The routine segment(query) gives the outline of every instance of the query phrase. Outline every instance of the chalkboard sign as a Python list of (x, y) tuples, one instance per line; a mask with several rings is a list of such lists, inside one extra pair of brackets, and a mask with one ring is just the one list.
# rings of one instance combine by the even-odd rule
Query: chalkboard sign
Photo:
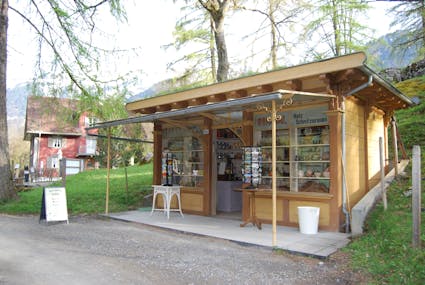
[(55, 221), (66, 221), (68, 224), (68, 214), (67, 207), (66, 192), (65, 187), (44, 187), (43, 190), (42, 204), (41, 207), (40, 220), (46, 220), (46, 222)]

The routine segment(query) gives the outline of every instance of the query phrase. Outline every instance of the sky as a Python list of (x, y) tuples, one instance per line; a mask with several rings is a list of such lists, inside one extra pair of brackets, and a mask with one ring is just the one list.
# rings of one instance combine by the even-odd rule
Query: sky
[[(155, 83), (173, 76), (171, 72), (167, 70), (166, 65), (176, 57), (175, 53), (171, 50), (165, 50), (161, 47), (174, 41), (172, 35), (176, 21), (180, 14), (179, 7), (169, 0), (144, 1), (142, 5), (140, 0), (128, 0), (123, 2), (127, 5), (128, 24), (117, 25), (111, 21), (106, 23), (101, 23), (105, 29), (110, 31), (113, 35), (113, 42), (104, 42), (107, 46), (115, 43), (128, 48), (140, 48), (138, 52), (134, 54), (129, 58), (123, 58), (115, 68), (114, 72), (123, 72), (127, 70), (142, 69), (143, 73), (140, 77), (140, 82), (135, 89), (146, 89)], [(9, 11), (7, 85), (10, 89), (16, 85), (32, 80), (37, 47), (35, 37), (28, 24), (12, 11)], [(366, 19), (375, 30), (378, 37), (389, 32), (390, 19), (385, 14), (385, 8), (389, 6), (389, 2), (377, 1), (373, 3), (374, 8)], [(237, 19), (238, 23), (242, 22), (242, 26), (237, 24), (229, 23), (226, 38), (229, 50), (233, 48), (239, 49), (237, 40), (232, 42), (232, 36), (251, 21)], [(10, 6), (22, 6), (25, 1), (15, 0), (9, 0)]]

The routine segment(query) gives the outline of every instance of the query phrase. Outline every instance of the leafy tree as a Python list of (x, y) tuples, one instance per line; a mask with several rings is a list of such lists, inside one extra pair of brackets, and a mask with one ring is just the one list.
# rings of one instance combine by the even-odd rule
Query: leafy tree
[(175, 44), (178, 50), (182, 46), (187, 44), (196, 42), (201, 43), (201, 49), (185, 55), (182, 60), (189, 60), (193, 62), (195, 72), (191, 71), (185, 73), (191, 82), (192, 76), (200, 70), (197, 63), (202, 63), (204, 59), (210, 59), (210, 66), (213, 71), (209, 77), (207, 72), (202, 74), (206, 81), (210, 79), (220, 82), (228, 79), (229, 71), (229, 66), (228, 53), (225, 39), (224, 26), (224, 20), (230, 6), (230, 0), (185, 0), (187, 6), (183, 8), (189, 12), (176, 26), (175, 34), (176, 40)]
[[(269, 36), (269, 48), (267, 52), (263, 63), (274, 69), (278, 68), (278, 60), (285, 57), (295, 45), (289, 34), (294, 34), (294, 25), (301, 21), (300, 16), (304, 6), (302, 1), (286, 0), (268, 0), (266, 4), (265, 1), (245, 1), (243, 4), (236, 6), (236, 9), (244, 11), (249, 11), (261, 15), (264, 19), (260, 24), (257, 29), (250, 34), (245, 36), (246, 39), (252, 39), (249, 45), (252, 46), (257, 42), (262, 43), (262, 39)], [(253, 52), (252, 57), (256, 57), (260, 53)], [(279, 53), (283, 50), (284, 55), (279, 57)]]
[[(134, 157), (136, 163), (144, 163), (145, 151), (149, 149), (149, 145), (136, 141), (131, 141), (131, 139), (147, 139), (147, 135), (142, 124), (131, 124), (129, 125), (123, 125), (111, 128), (111, 136), (118, 139), (111, 139), (111, 158), (112, 166), (127, 166), (131, 157)], [(102, 108), (98, 108), (102, 111), (97, 113), (97, 118), (104, 121), (109, 120), (121, 119), (127, 117), (127, 112), (125, 108), (126, 96), (126, 92), (117, 90), (115, 94), (102, 100)], [(95, 158), (101, 163), (102, 167), (107, 165), (107, 129), (100, 129), (97, 147), (99, 151), (99, 155)]]
[[(49, 93), (59, 89), (55, 83), (69, 82), (69, 90), (80, 95), (82, 99), (93, 102), (92, 95), (100, 96), (104, 84), (111, 81), (98, 78), (98, 73), (101, 68), (99, 57), (101, 53), (111, 52), (94, 46), (94, 35), (97, 30), (96, 22), (99, 18), (99, 11), (107, 6), (114, 17), (119, 20), (125, 19), (125, 14), (119, 0), (77, 0), (73, 1), (59, 0), (51, 0), (43, 1), (31, 0), (26, 12), (10, 6), (7, 0), (1, 0), (0, 15), (0, 134), (0, 200), (6, 200), (14, 197), (14, 193), (11, 178), (7, 125), (6, 98), (6, 69), (7, 55), (6, 51), (7, 39), (8, 13), (9, 9), (22, 17), (33, 29), (39, 38), (38, 71), (38, 77), (46, 81), (49, 75), (51, 80), (47, 88)], [(44, 72), (41, 58), (45, 57), (46, 46), (52, 55), (52, 64), (49, 73)], [(91, 93), (87, 86), (93, 87), (97, 92)]]
[(8, 15), (8, 0), (2, 0), (0, 10), (0, 200), (6, 200), (14, 197), (15, 195), (12, 182), (12, 174), (10, 166), (9, 148), (8, 139), (7, 113), (6, 106), (6, 77), (7, 55), (7, 37)]
[(209, 83), (216, 82), (216, 69), (217, 63), (212, 23), (209, 14), (192, 3), (188, 3), (180, 9), (183, 15), (177, 22), (173, 34), (174, 38), (174, 42), (164, 47), (166, 50), (172, 47), (178, 51), (185, 50), (184, 55), (169, 63), (168, 68), (174, 70), (179, 68), (179, 66), (184, 65), (184, 71), (173, 83), (174, 87), (185, 86), (189, 86), (194, 82), (200, 82)]
[(230, 0), (197, 0), (201, 5), (210, 15), (212, 21), (212, 25), (216, 47), (217, 56), (218, 60), (217, 73), (217, 81), (220, 82), (224, 81), (228, 79), (229, 69), (229, 65), (227, 48), (225, 39), (224, 28), (224, 22), (226, 14), (229, 8)]
[(395, 44), (395, 49), (400, 49), (405, 51), (412, 48), (419, 51), (421, 57), (423, 58), (425, 55), (425, 1), (401, 1), (388, 11), (395, 16), (394, 21), (390, 24), (393, 26), (400, 26), (407, 33), (400, 33), (400, 37), (396, 39)]
[(306, 25), (305, 39), (312, 39), (315, 43), (310, 52), (317, 59), (333, 56), (338, 56), (362, 49), (363, 40), (368, 38), (367, 31), (367, 27), (363, 25), (357, 20), (359, 15), (366, 12), (369, 8), (367, 2), (360, 0), (317, 0), (309, 6), (313, 14), (307, 17), (314, 19)]

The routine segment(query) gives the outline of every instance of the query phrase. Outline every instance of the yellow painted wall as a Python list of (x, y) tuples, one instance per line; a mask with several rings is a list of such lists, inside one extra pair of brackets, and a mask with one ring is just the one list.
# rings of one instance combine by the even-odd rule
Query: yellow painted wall
[(375, 186), (379, 181), (380, 166), (379, 143), (379, 137), (382, 137), (383, 141), (384, 149), (386, 144), (384, 134), (384, 122), (383, 115), (378, 113), (377, 111), (372, 111), (369, 116), (367, 121), (368, 127), (368, 160), (369, 166), (368, 170), (369, 176), (369, 186)]
[(182, 201), (181, 202), (183, 211), (188, 210), (195, 211), (199, 211), (199, 212), (203, 211), (203, 195), (202, 193), (198, 194), (190, 193), (181, 193), (181, 197)]
[(349, 196), (349, 208), (353, 207), (364, 195), (367, 191), (365, 182), (366, 178), (365, 168), (366, 163), (365, 146), (365, 134), (364, 129), (365, 127), (364, 106), (351, 100), (346, 100), (346, 146), (346, 174), (347, 188)]
[(300, 201), (292, 200), (294, 201), (289, 201), (289, 222), (294, 223), (298, 223), (298, 207), (301, 206), (305, 206), (318, 207), (320, 208), (319, 219), (319, 226), (329, 226), (330, 224), (330, 208), (328, 203), (312, 202)]
[[(260, 219), (269, 220), (271, 219), (273, 214), (272, 212), (272, 208), (271, 201), (270, 197), (264, 198), (260, 198), (256, 197), (255, 199), (256, 217)], [(283, 221), (283, 204), (281, 200), (277, 200), (276, 211), (276, 216), (277, 222), (279, 222)]]

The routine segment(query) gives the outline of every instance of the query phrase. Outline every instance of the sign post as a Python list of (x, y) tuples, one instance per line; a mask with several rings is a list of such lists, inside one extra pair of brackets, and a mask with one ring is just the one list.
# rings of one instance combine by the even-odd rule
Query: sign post
[(412, 219), (413, 217), (412, 226), (413, 224), (412, 231), (412, 244), (414, 248), (421, 248), (421, 150), (419, 145), (414, 145), (412, 152)]

